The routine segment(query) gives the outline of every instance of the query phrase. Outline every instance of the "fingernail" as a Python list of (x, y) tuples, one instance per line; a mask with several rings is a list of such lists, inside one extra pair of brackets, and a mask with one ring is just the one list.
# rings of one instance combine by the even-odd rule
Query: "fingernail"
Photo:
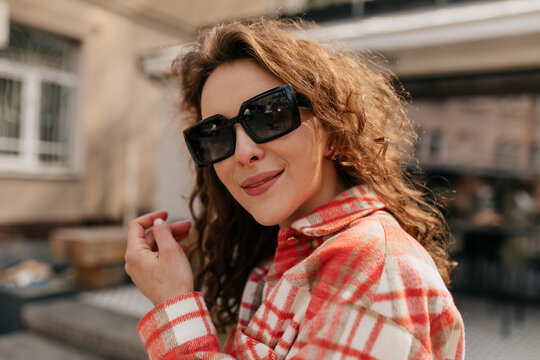
[(160, 225), (164, 223), (164, 220), (160, 218), (156, 218), (153, 223), (154, 226)]

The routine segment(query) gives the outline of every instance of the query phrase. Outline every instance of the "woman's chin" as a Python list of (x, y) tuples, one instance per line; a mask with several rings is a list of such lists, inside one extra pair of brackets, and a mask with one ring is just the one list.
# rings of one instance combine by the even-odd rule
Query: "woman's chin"
[(281, 221), (277, 221), (270, 218), (264, 217), (260, 218), (254, 217), (255, 219), (260, 225), (265, 226), (274, 226), (279, 224), (280, 222)]
[(285, 213), (281, 213), (279, 214), (275, 214), (274, 216), (266, 214), (262, 214), (261, 216), (257, 216), (252, 214), (253, 218), (262, 226), (274, 226), (279, 225), (280, 228), (288, 228), (295, 219), (291, 219), (292, 215)]
[(285, 215), (281, 214), (268, 214), (268, 212), (265, 213), (257, 214), (250, 213), (253, 217), (260, 225), (265, 226), (272, 226), (279, 225), (285, 221), (287, 217)]

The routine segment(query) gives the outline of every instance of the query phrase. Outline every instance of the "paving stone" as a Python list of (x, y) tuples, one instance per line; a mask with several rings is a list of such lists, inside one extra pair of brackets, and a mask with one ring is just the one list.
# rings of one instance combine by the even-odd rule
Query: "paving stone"
[(455, 302), (462, 315), (465, 325), (466, 349), (465, 354), (467, 360), (482, 360), (486, 359), (495, 360), (540, 360), (540, 310), (539, 306), (533, 306), (516, 303), (503, 303), (493, 300), (463, 296), (458, 296)]
[(113, 287), (98, 290), (86, 291), (81, 292), (77, 295), (77, 299), (82, 302), (96, 307), (101, 308), (117, 313), (140, 319), (149, 311), (154, 307), (150, 301), (139, 292), (138, 288), (134, 285), (125, 285), (121, 286)]
[(0, 336), (0, 360), (32, 360), (36, 359), (41, 360), (105, 360), (105, 358), (94, 355), (79, 349), (74, 348), (55, 340), (33, 333), (22, 331)]
[(73, 299), (42, 302), (25, 305), (22, 312), (22, 320), (26, 327), (33, 331), (42, 333), (91, 352), (112, 359), (124, 359), (128, 360), (147, 359), (146, 353), (136, 333), (137, 318), (127, 316), (98, 308)]

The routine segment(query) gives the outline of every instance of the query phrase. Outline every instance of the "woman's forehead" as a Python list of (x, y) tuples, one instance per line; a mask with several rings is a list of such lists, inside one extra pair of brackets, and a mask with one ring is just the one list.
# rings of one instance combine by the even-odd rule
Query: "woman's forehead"
[(265, 91), (284, 84), (280, 79), (276, 77), (263, 67), (252, 60), (246, 59), (242, 59), (220, 65), (211, 73), (202, 89), (201, 100), (201, 107), (202, 119), (218, 113), (228, 117), (232, 117), (237, 115), (240, 105), (245, 101)]

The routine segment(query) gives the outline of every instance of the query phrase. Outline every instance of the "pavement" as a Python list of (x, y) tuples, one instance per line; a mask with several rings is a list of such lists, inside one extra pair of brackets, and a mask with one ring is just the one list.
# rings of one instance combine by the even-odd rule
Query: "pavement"
[(5, 360), (97, 360), (106, 360), (105, 358), (94, 355), (88, 352), (66, 344), (64, 342), (52, 339), (49, 337), (27, 331), (21, 331), (0, 336), (0, 359)]
[(455, 302), (461, 313), (465, 323), (466, 345), (465, 359), (470, 360), (540, 360), (540, 304), (535, 305), (518, 303), (494, 301), (488, 298), (473, 297), (461, 294), (455, 297)]

